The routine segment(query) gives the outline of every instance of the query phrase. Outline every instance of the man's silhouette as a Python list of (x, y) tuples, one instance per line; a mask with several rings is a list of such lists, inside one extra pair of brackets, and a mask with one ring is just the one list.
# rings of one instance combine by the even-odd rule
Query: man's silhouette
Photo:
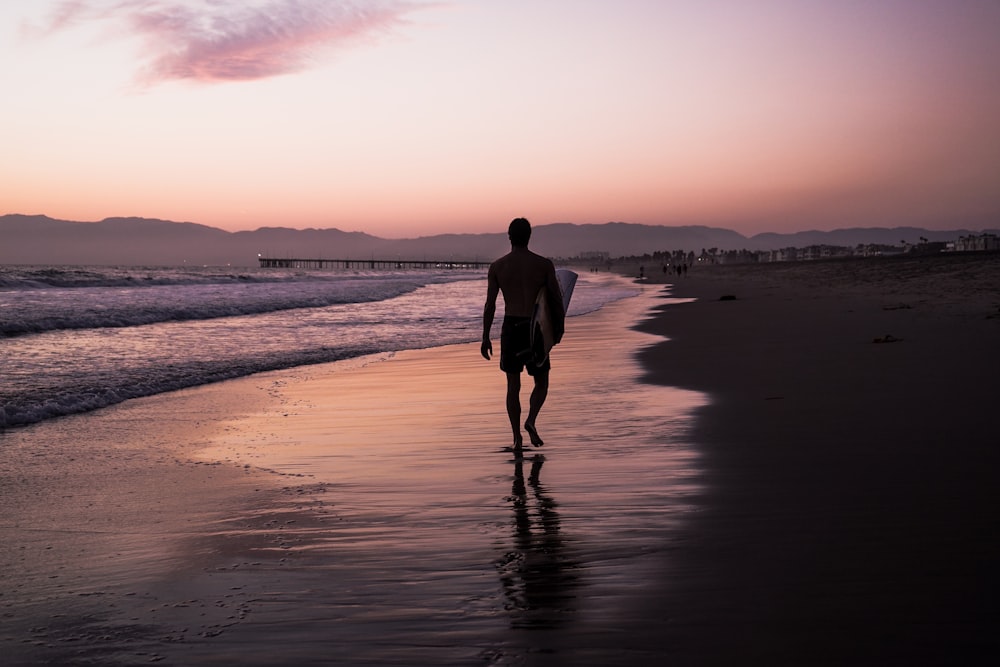
[(529, 400), (529, 413), (523, 425), (533, 445), (540, 447), (543, 443), (535, 426), (536, 419), (548, 393), (550, 364), (549, 359), (536, 366), (531, 349), (531, 319), (539, 292), (547, 288), (554, 326), (555, 342), (560, 341), (564, 327), (564, 316), (561, 294), (553, 263), (548, 259), (527, 250), (532, 228), (526, 218), (516, 218), (509, 224), (508, 234), (511, 244), (511, 251), (491, 264), (488, 274), (488, 288), (483, 319), (482, 356), (489, 361), (493, 352), (490, 331), (495, 315), (497, 295), (502, 292), (505, 306), (500, 343), (500, 368), (506, 373), (507, 383), (506, 406), (513, 434), (513, 451), (521, 453), (523, 440), (520, 429), (521, 406), (519, 396), (522, 370), (526, 370), (535, 382)]

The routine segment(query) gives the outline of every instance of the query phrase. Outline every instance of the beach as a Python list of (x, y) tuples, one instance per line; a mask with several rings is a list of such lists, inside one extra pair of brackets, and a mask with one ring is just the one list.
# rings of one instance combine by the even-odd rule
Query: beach
[(998, 525), (995, 401), (1000, 333), (1000, 260), (989, 255), (926, 260), (697, 267), (671, 285), (643, 284), (641, 294), (573, 319), (553, 357), (552, 390), (537, 426), (546, 444), (519, 459), (509, 454), (502, 373), (479, 356), (479, 344), (451, 345), (277, 371), (156, 396), (4, 432), (0, 649), (11, 664), (325, 664), (436, 665), (981, 664), (996, 654)]
[(697, 268), (672, 291), (699, 299), (670, 308), (642, 328), (670, 336), (670, 342), (639, 353), (649, 380), (707, 392), (712, 400), (698, 411), (693, 439), (704, 464), (698, 516), (661, 575), (671, 594), (649, 604), (662, 620), (645, 631), (682, 664), (987, 664), (997, 654), (997, 564), (1000, 554), (996, 404), (1000, 333), (1000, 257), (992, 254)]

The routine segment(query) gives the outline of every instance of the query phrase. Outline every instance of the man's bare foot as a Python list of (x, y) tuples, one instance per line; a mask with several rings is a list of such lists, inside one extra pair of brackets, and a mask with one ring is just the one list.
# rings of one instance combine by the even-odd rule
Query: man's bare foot
[(544, 445), (543, 441), (538, 434), (533, 424), (527, 423), (527, 421), (524, 425), (526, 431), (528, 432), (531, 444), (536, 447)]
[(514, 444), (508, 447), (504, 448), (504, 450), (513, 454), (516, 459), (520, 459), (524, 457), (524, 450), (522, 442), (519, 440), (514, 442)]

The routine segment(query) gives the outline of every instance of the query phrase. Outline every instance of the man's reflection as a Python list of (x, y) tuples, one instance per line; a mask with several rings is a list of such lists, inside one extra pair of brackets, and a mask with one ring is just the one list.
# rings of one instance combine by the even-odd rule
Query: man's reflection
[[(531, 629), (556, 627), (569, 619), (575, 610), (574, 590), (578, 582), (577, 565), (569, 559), (560, 531), (560, 521), (554, 500), (546, 494), (539, 477), (544, 460), (543, 456), (537, 455), (531, 459), (531, 466), (526, 486), (523, 470), (524, 460), (519, 457), (514, 461), (515, 469), (511, 494), (508, 498), (513, 510), (513, 547), (496, 562), (506, 598), (505, 608), (510, 613), (512, 626)], [(531, 490), (530, 498), (527, 490), (529, 486)]]

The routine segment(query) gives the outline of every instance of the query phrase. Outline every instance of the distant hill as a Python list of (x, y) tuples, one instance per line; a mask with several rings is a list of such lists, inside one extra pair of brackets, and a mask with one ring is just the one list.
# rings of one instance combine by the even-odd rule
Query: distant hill
[[(336, 229), (296, 229), (268, 227), (251, 231), (231, 232), (199, 224), (140, 218), (110, 218), (96, 222), (78, 222), (52, 219), (46, 216), (0, 215), (0, 264), (150, 265), (213, 265), (254, 266), (259, 255), (284, 258), (377, 259), (485, 260), (500, 256), (510, 248), (505, 233), (473, 234), (448, 234), (406, 239), (385, 239), (358, 232), (346, 232)], [(761, 250), (822, 244), (852, 246), (862, 243), (897, 245), (903, 240), (914, 244), (922, 237), (932, 241), (946, 241), (977, 232), (967, 230), (935, 231), (916, 228), (866, 228), (801, 232), (793, 234), (761, 234), (749, 238), (732, 230), (702, 226), (657, 226), (612, 222), (604, 224), (579, 224), (563, 223), (536, 226), (531, 248), (547, 256), (569, 258), (591, 251), (605, 251), (612, 257), (629, 256), (668, 250)]]

